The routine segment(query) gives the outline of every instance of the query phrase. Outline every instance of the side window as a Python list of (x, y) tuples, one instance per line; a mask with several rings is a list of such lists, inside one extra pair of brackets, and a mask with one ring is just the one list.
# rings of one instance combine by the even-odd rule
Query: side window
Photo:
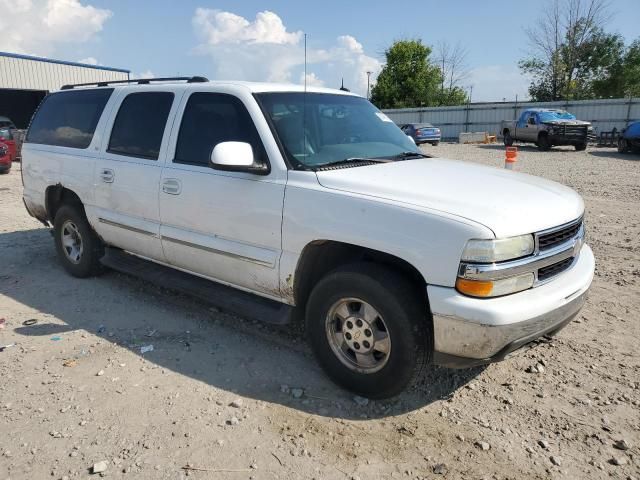
[(108, 152), (121, 155), (125, 155), (154, 160), (158, 159), (161, 144), (169, 113), (173, 102), (174, 94), (170, 92), (141, 92), (128, 94), (123, 101), (117, 114), (112, 130), (108, 148)]
[(536, 125), (536, 115), (535, 113), (531, 113), (529, 117), (528, 122), (531, 125)]
[(91, 142), (97, 125), (104, 108), (114, 89), (80, 89), (82, 90), (54, 93), (44, 98), (31, 123), (25, 142), (82, 149), (87, 148)]
[(212, 93), (198, 92), (191, 95), (186, 105), (178, 135), (174, 163), (208, 166), (212, 150), (220, 142), (234, 141), (250, 143), (253, 149), (257, 162), (265, 161), (266, 155), (253, 121), (247, 109), (239, 99), (231, 95)]

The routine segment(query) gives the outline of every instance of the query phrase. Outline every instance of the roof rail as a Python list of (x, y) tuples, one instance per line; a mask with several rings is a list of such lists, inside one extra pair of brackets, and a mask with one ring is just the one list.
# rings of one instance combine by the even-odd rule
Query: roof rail
[(190, 77), (163, 77), (159, 78), (137, 79), (119, 80), (113, 81), (84, 83), (63, 85), (60, 90), (66, 90), (73, 89), (76, 87), (81, 87), (92, 86), (103, 87), (116, 84), (149, 84), (152, 82), (184, 81), (187, 83), (202, 83), (210, 81), (206, 77), (200, 76), (194, 76)]

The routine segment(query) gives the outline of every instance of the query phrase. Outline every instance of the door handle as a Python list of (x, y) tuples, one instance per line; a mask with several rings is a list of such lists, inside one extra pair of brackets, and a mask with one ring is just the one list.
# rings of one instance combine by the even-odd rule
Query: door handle
[(181, 192), (181, 182), (177, 179), (168, 178), (163, 180), (162, 187), (162, 192), (173, 195), (179, 195)]
[(100, 177), (104, 183), (113, 183), (115, 174), (114, 174), (113, 170), (107, 168), (103, 168), (100, 172)]

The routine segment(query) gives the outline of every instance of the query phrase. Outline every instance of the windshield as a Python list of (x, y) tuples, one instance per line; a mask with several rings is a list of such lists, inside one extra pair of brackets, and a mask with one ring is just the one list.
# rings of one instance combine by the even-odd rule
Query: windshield
[(256, 94), (266, 115), (270, 118), (289, 159), (294, 165), (314, 168), (331, 163), (351, 159), (385, 158), (399, 156), (407, 152), (421, 154), (416, 145), (384, 114), (364, 98), (346, 95), (292, 92)]
[(564, 111), (543, 111), (538, 113), (541, 122), (545, 122), (557, 120), (574, 120), (577, 118), (568, 112)]

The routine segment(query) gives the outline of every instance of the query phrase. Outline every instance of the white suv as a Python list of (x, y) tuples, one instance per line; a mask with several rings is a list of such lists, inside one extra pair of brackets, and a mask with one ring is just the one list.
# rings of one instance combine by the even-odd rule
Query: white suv
[(405, 389), (429, 362), (459, 368), (502, 359), (516, 349), (564, 327), (582, 307), (594, 273), (594, 256), (584, 241), (583, 200), (570, 188), (533, 176), (462, 162), (428, 157), (384, 114), (363, 98), (343, 91), (285, 85), (236, 82), (211, 82), (195, 77), (66, 87), (46, 97), (32, 120), (23, 149), (24, 201), (30, 214), (53, 228), (56, 246), (62, 265), (75, 277), (95, 275), (103, 264), (197, 294), (241, 315), (281, 323), (304, 318), (306, 335), (323, 368), (338, 384), (368, 397), (389, 397)]

